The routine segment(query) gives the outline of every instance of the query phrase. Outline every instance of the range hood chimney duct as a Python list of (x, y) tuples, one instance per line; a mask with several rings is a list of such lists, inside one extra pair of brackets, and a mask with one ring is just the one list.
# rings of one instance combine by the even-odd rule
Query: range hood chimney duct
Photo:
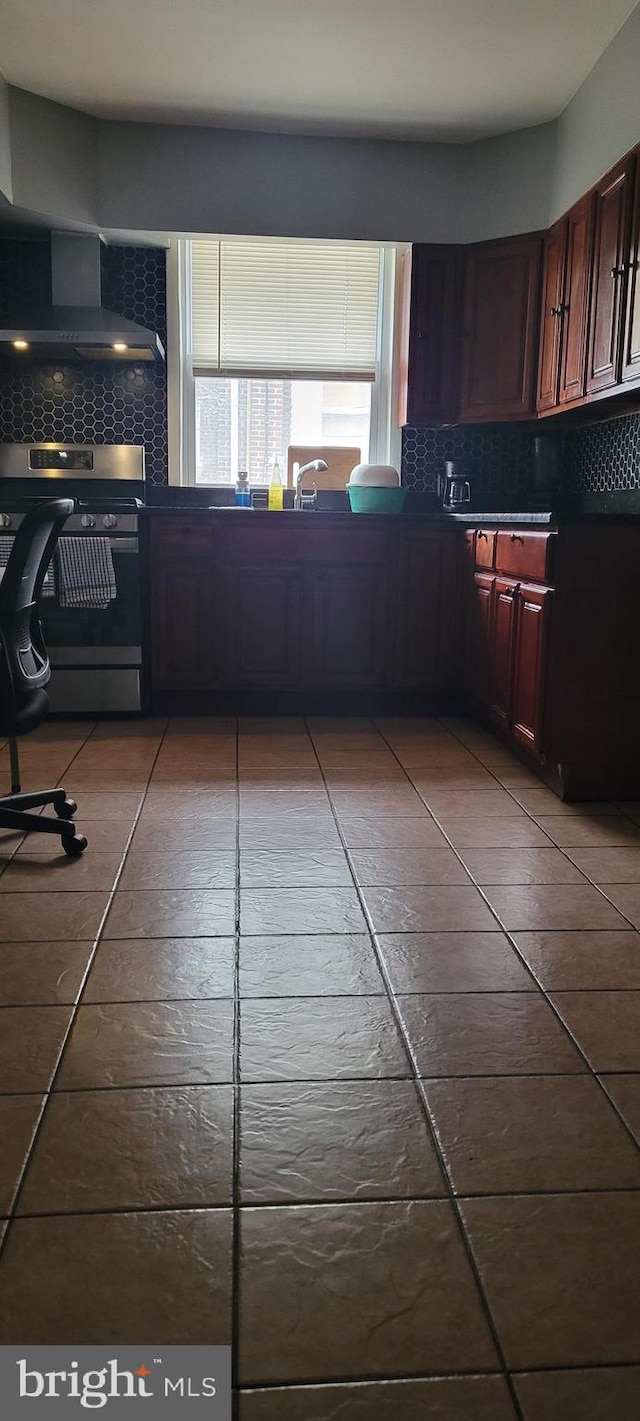
[(101, 296), (101, 239), (91, 235), (53, 232), (51, 236), (51, 267), (52, 303), (54, 307), (69, 306), (99, 307), (102, 303)]

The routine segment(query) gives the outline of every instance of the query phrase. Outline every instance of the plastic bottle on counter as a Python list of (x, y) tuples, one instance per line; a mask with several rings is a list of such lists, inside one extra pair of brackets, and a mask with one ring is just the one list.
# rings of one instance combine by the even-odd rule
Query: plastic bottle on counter
[(271, 511), (282, 511), (284, 506), (284, 494), (281, 469), (279, 459), (275, 458), (273, 463), (269, 485), (268, 496), (268, 509)]
[(245, 470), (239, 470), (235, 490), (235, 507), (251, 508), (251, 500), (249, 480), (249, 473)]

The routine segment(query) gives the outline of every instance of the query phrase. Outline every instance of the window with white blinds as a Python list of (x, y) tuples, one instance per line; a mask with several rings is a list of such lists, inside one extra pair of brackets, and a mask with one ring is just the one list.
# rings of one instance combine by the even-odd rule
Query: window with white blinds
[(191, 246), (191, 356), (194, 374), (374, 381), (376, 368), (380, 267), (380, 249), (363, 244), (265, 239), (193, 240)]

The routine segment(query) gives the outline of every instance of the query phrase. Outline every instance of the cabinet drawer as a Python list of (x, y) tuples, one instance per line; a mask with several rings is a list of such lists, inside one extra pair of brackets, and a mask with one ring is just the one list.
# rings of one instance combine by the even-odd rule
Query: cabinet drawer
[(495, 567), (502, 573), (541, 582), (549, 581), (553, 573), (553, 552), (555, 535), (545, 532), (510, 532), (501, 529), (496, 536)]
[(476, 531), (475, 550), (475, 563), (478, 568), (493, 569), (495, 565), (495, 554), (496, 532), (479, 529)]

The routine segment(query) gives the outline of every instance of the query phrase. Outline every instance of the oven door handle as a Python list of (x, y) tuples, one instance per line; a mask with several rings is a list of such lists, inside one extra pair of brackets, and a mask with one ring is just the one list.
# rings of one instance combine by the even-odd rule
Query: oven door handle
[[(108, 541), (110, 549), (114, 551), (133, 552), (137, 553), (139, 549), (139, 541), (137, 536), (131, 536), (111, 537), (107, 534), (92, 534), (91, 537), (103, 537)], [(65, 536), (73, 538), (84, 538), (88, 535), (77, 533), (65, 534)]]

